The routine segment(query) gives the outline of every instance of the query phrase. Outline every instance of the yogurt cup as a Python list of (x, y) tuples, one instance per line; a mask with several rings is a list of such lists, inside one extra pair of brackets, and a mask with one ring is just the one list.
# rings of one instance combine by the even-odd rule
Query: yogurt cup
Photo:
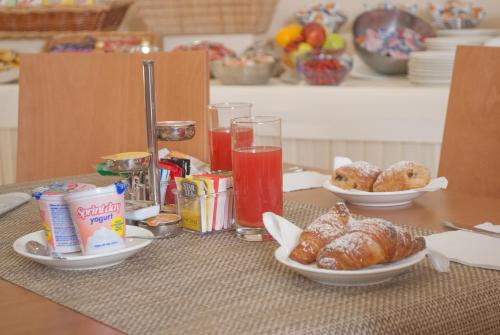
[(65, 200), (68, 204), (70, 211), (80, 244), (81, 250), (83, 255), (104, 253), (125, 247), (125, 208), (124, 193), (127, 185), (118, 182), (112, 185), (72, 193), (65, 196)]
[(46, 239), (49, 248), (51, 252), (60, 253), (68, 253), (80, 251), (80, 244), (71, 217), (67, 203), (64, 200), (64, 196), (72, 192), (77, 192), (90, 189), (95, 188), (95, 185), (70, 182), (55, 182), (51, 184), (37, 188), (32, 191), (32, 196), (36, 199), (39, 208)]

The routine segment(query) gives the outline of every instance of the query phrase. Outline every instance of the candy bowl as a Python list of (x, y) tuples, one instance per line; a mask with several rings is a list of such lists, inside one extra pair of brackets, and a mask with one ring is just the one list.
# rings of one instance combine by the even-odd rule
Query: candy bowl
[(429, 24), (415, 16), (405, 11), (395, 8), (390, 10), (384, 9), (376, 9), (365, 12), (357, 17), (353, 25), (353, 33), (355, 49), (360, 57), (370, 68), (379, 73), (389, 75), (398, 75), (407, 73), (407, 65), (410, 53), (416, 51), (421, 51), (425, 50), (425, 39), (428, 37), (436, 37), (435, 32)]
[(428, 8), (428, 12), (432, 20), (434, 26), (439, 29), (471, 29), (475, 28), (479, 25), (486, 15), (485, 9), (475, 6), (473, 2), (460, 1), (454, 0), (449, 0), (442, 3), (430, 2)]
[(352, 58), (344, 52), (323, 52), (312, 52), (302, 57), (300, 61), (299, 70), (307, 83), (311, 85), (338, 85), (342, 83), (352, 68)]

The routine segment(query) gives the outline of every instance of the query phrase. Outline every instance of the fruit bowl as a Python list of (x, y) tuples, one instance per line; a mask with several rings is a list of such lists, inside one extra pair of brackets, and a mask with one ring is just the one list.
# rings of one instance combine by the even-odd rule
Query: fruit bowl
[[(379, 73), (389, 75), (394, 75), (405, 74), (407, 70), (408, 56), (410, 52), (425, 50), (424, 40), (428, 37), (435, 37), (436, 35), (432, 28), (428, 23), (409, 13), (396, 8), (391, 10), (381, 9), (375, 9), (366, 12), (357, 17), (353, 25), (353, 33), (355, 49), (360, 57), (370, 68)], [(381, 37), (377, 36), (373, 37), (373, 34), (384, 35)], [(393, 41), (396, 41), (396, 47), (394, 47)]]
[(244, 56), (237, 58), (227, 58), (223, 60), (219, 60), (215, 61), (210, 65), (215, 78), (225, 85), (262, 85), (267, 84), (275, 71), (276, 63), (274, 58), (270, 56), (265, 56), (263, 55), (250, 58)]
[(302, 57), (300, 61), (299, 69), (305, 81), (311, 85), (338, 85), (342, 83), (352, 68), (352, 58), (342, 51), (332, 52), (327, 52), (321, 51), (319, 52), (312, 52)]

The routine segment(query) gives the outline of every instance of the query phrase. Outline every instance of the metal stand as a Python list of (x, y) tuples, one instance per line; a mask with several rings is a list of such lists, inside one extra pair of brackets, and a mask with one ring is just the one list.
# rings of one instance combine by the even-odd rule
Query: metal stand
[(150, 60), (144, 60), (143, 65), (144, 84), (145, 94), (146, 122), (147, 136), (148, 150), (151, 154), (151, 161), (149, 167), (149, 195), (153, 205), (161, 205), (160, 196), (160, 190), (158, 166), (158, 151), (156, 137), (156, 120), (155, 97), (154, 68), (154, 61)]
[(158, 165), (158, 148), (157, 141), (183, 141), (192, 139), (195, 134), (195, 121), (168, 121), (156, 122), (155, 95), (154, 68), (154, 61), (150, 60), (143, 60), (143, 66), (145, 97), (145, 104), (146, 122), (148, 150), (151, 154), (151, 161), (149, 167), (149, 179), (150, 201), (155, 205), (161, 205), (159, 176)]

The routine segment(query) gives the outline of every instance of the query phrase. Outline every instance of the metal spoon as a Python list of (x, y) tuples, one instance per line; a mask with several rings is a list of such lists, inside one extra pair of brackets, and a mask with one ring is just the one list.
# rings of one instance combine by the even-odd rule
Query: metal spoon
[(52, 258), (65, 260), (66, 258), (59, 255), (60, 254), (54, 253), (51, 254), (46, 246), (36, 241), (32, 240), (31, 240), (27, 242), (25, 246), (28, 252), (35, 255), (52, 257)]
[(492, 232), (485, 230), (473, 227), (465, 227), (449, 221), (443, 221), (442, 223), (445, 227), (453, 229), (458, 230), (466, 231), (475, 233), (489, 236), (491, 237), (500, 238), (500, 234), (498, 233)]

